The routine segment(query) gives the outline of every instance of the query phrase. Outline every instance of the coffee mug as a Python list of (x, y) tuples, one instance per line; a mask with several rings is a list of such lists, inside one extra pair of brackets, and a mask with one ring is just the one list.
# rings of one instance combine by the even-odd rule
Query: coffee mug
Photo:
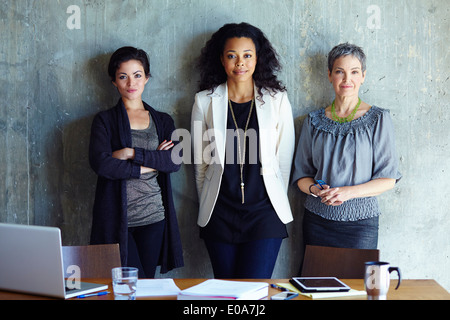
[(390, 267), (390, 263), (384, 262), (372, 261), (374, 262), (365, 262), (365, 277), (364, 279), (368, 300), (385, 300), (390, 286), (390, 272), (396, 271), (398, 275), (398, 282), (395, 291), (399, 288), (401, 281), (401, 275), (399, 267)]

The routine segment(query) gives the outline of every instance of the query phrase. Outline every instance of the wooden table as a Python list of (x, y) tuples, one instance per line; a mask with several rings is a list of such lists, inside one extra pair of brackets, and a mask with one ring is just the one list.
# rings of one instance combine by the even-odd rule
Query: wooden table
[[(393, 280), (387, 297), (388, 300), (450, 300), (450, 293), (447, 291), (434, 280), (403, 280), (401, 285), (398, 290), (395, 290), (396, 282), (397, 281)], [(206, 279), (174, 279), (175, 282), (181, 290), (185, 289), (202, 282)], [(365, 290), (364, 285), (364, 280), (360, 279), (343, 279), (342, 281), (355, 290)], [(290, 279), (266, 279), (257, 281), (268, 282), (269, 284), (284, 283), (288, 283)], [(366, 296), (358, 296), (354, 297), (339, 298), (339, 299), (362, 300), (366, 300)], [(269, 286), (269, 297), (280, 292), (280, 291)], [(298, 300), (312, 300), (309, 298), (304, 296), (300, 296), (295, 299)]]
[[(387, 298), (389, 300), (450, 300), (450, 293), (441, 286), (434, 280), (402, 280), (402, 283), (398, 290), (395, 290), (396, 280), (392, 280), (390, 289)], [(50, 298), (25, 294), (0, 291), (0, 300), (44, 300)], [(110, 279), (85, 279), (86, 282), (103, 283), (108, 284), (111, 293), (105, 296), (87, 298), (82, 300), (113, 300), (114, 298)], [(182, 290), (200, 283), (207, 279), (174, 279), (177, 286)], [(361, 279), (343, 279), (342, 281), (348, 285), (353, 289), (358, 290), (364, 290), (364, 281)], [(258, 281), (266, 282), (270, 284), (279, 283), (287, 283), (289, 279), (267, 279), (263, 280), (253, 280)], [(157, 297), (139, 298), (139, 300), (175, 300), (176, 296), (168, 297)], [(345, 300), (366, 300), (366, 296), (358, 296), (354, 297), (350, 297), (338, 298)], [(280, 291), (269, 286), (269, 297), (280, 292)], [(299, 296), (295, 300), (311, 300), (310, 298), (303, 296)], [(253, 281), (251, 280), (238, 280), (241, 281)]]

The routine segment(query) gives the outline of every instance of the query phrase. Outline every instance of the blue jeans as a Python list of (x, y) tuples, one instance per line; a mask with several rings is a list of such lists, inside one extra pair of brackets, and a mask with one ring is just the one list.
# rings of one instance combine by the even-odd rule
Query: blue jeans
[(282, 242), (282, 238), (266, 239), (252, 241), (240, 244), (233, 244), (204, 240), (210, 257), (214, 273), (214, 277), (220, 279), (270, 279), (272, 275), (280, 247)]

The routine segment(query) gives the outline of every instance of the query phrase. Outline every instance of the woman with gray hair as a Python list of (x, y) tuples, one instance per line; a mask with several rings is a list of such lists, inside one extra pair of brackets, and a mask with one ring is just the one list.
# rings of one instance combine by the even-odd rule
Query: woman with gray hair
[(304, 241), (306, 245), (312, 245), (367, 249), (376, 249), (378, 242), (378, 230), (380, 210), (376, 197), (386, 191), (392, 189), (401, 176), (398, 170), (398, 163), (395, 147), (394, 130), (389, 111), (366, 103), (359, 98), (359, 90), (366, 77), (366, 58), (362, 49), (355, 45), (344, 43), (333, 48), (328, 57), (328, 78), (335, 92), (335, 100), (327, 107), (310, 113), (304, 121), (295, 157), (293, 179), (301, 191), (307, 194), (303, 224)]

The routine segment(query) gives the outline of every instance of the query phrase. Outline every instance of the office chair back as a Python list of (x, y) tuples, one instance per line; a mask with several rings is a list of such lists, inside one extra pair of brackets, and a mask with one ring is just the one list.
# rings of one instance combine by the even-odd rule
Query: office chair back
[(72, 276), (73, 272), (70, 268), (68, 271), (68, 266), (75, 265), (80, 267), (81, 278), (111, 278), (111, 269), (115, 267), (120, 267), (121, 264), (119, 248), (119, 244), (107, 244), (103, 245), (73, 246), (62, 246), (63, 257), (63, 261), (65, 276), (67, 278)]
[(301, 275), (303, 277), (307, 277), (330, 276), (342, 279), (363, 279), (365, 270), (365, 262), (379, 260), (379, 250), (362, 249), (335, 248), (331, 247), (313, 246), (307, 245), (305, 251)]

